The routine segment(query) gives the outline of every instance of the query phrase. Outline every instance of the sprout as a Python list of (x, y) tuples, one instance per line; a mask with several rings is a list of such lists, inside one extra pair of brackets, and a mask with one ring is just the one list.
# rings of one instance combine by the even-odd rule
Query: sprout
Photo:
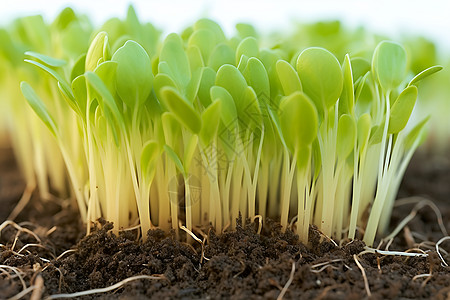
[[(115, 231), (138, 222), (143, 233), (155, 227), (178, 232), (180, 222), (191, 232), (195, 227), (212, 225), (219, 233), (229, 227), (235, 228), (239, 212), (246, 218), (258, 216), (279, 218), (284, 231), (292, 218), (296, 216), (295, 230), (303, 242), (308, 243), (309, 225), (317, 225), (324, 234), (335, 239), (355, 238), (358, 225), (365, 230), (364, 241), (371, 246), (377, 233), (386, 229), (399, 185), (411, 156), (424, 138), (427, 118), (415, 123), (411, 116), (417, 100), (419, 81), (441, 69), (436, 65), (408, 80), (406, 50), (399, 44), (385, 40), (376, 47), (371, 60), (345, 55), (341, 64), (336, 56), (324, 48), (310, 47), (300, 52), (288, 43), (269, 49), (264, 48), (253, 27), (243, 24), (237, 25), (238, 35), (229, 39), (213, 20), (201, 19), (181, 34), (171, 33), (159, 44), (157, 31), (150, 24), (141, 24), (130, 7), (126, 21), (112, 19), (106, 23), (82, 52), (50, 56), (44, 51), (27, 52), (27, 68), (33, 67), (50, 75), (45, 78), (50, 91), (40, 88), (41, 79), (22, 77), (21, 89), (32, 110), (46, 128), (45, 132), (54, 138), (59, 150), (45, 149), (62, 155), (72, 190), (84, 222), (92, 222), (101, 216), (115, 223)], [(66, 28), (75, 15), (65, 11), (52, 26)], [(336, 29), (333, 23), (312, 30)], [(368, 221), (363, 217), (369, 212)]]

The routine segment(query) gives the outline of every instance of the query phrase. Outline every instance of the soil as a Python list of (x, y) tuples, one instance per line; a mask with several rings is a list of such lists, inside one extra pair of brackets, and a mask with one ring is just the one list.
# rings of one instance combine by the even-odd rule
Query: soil
[[(344, 241), (338, 246), (324, 238), (316, 228), (310, 227), (311, 238), (309, 247), (304, 246), (290, 230), (283, 234), (278, 223), (269, 219), (263, 221), (262, 232), (258, 234), (258, 221), (237, 227), (237, 231), (216, 235), (213, 230), (204, 231), (207, 238), (204, 245), (195, 242), (191, 245), (177, 241), (173, 233), (167, 234), (159, 230), (149, 231), (147, 240), (142, 243), (134, 230), (122, 232), (116, 237), (111, 232), (112, 224), (103, 221), (87, 236), (76, 212), (70, 210), (64, 201), (48, 201), (43, 204), (35, 193), (30, 202), (15, 220), (19, 227), (12, 224), (0, 228), (0, 299), (7, 299), (22, 293), (24, 299), (38, 299), (61, 293), (70, 293), (108, 287), (133, 276), (146, 275), (150, 277), (132, 280), (107, 292), (82, 296), (81, 299), (274, 299), (281, 296), (286, 299), (450, 299), (450, 267), (443, 267), (435, 249), (435, 243), (444, 236), (436, 220), (436, 214), (428, 205), (420, 209), (414, 219), (407, 224), (394, 239), (388, 250), (403, 251), (417, 247), (428, 253), (427, 258), (365, 254), (357, 255), (364, 251), (364, 243), (360, 241)], [(450, 232), (450, 161), (442, 158), (438, 159), (416, 155), (407, 171), (398, 197), (419, 196), (434, 200), (443, 217), (443, 224)], [(25, 187), (13, 162), (11, 150), (0, 148), (0, 224), (4, 222), (20, 197)], [(391, 221), (391, 230), (412, 211), (416, 202), (395, 207)], [(449, 262), (450, 241), (441, 243), (441, 252), (444, 259)], [(366, 289), (362, 269), (368, 281)]]

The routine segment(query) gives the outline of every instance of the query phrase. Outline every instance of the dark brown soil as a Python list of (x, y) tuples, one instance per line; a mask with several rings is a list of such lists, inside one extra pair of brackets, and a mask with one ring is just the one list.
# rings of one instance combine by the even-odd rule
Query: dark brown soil
[[(84, 299), (230, 299), (276, 299), (290, 281), (283, 299), (368, 299), (362, 272), (355, 262), (355, 256), (365, 249), (361, 241), (343, 242), (341, 248), (323, 239), (318, 231), (311, 227), (311, 248), (304, 247), (292, 232), (281, 233), (278, 223), (265, 219), (261, 234), (257, 234), (258, 224), (254, 223), (219, 236), (212, 231), (206, 232), (208, 237), (203, 250), (200, 242), (190, 245), (175, 240), (173, 235), (157, 231), (149, 231), (146, 243), (137, 241), (136, 231), (122, 232), (118, 238), (111, 233), (112, 224), (104, 222), (90, 236), (84, 236), (85, 230), (79, 222), (78, 215), (56, 201), (42, 204), (35, 194), (31, 201), (15, 221), (24, 228), (28, 228), (40, 238), (39, 242), (32, 234), (8, 225), (0, 233), (0, 299), (7, 299), (21, 292), (25, 288), (16, 274), (5, 266), (16, 267), (26, 286), (38, 285), (41, 277), (44, 285), (42, 295), (35, 289), (35, 299), (61, 293), (71, 293), (110, 286), (130, 277), (138, 275), (152, 275), (154, 279), (137, 279), (111, 291), (80, 297)], [(437, 224), (435, 212), (427, 206), (418, 211), (417, 215), (398, 235), (389, 249), (402, 251), (415, 247), (428, 251), (428, 258), (408, 258), (397, 256), (376, 257), (373, 253), (356, 256), (367, 277), (372, 299), (450, 299), (450, 267), (443, 267), (433, 245), (444, 236)], [(417, 156), (408, 170), (400, 192), (399, 197), (424, 196), (433, 200), (441, 211), (446, 229), (450, 232), (450, 164), (448, 160), (431, 161)], [(24, 186), (12, 161), (10, 151), (0, 149), (0, 224), (5, 220), (19, 198)], [(410, 213), (415, 203), (395, 207), (392, 219), (392, 228)], [(442, 249), (450, 250), (450, 241), (442, 243)], [(32, 290), (23, 297), (30, 300)], [(444, 254), (444, 258), (450, 263), (450, 255)], [(64, 253), (68, 249), (76, 250)]]

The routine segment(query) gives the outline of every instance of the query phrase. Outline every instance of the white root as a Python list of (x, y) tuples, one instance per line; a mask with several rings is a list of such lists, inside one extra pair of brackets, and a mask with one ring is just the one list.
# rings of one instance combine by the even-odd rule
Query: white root
[(441, 265), (447, 267), (449, 266), (447, 262), (444, 259), (441, 254), (439, 249), (439, 245), (446, 240), (450, 240), (450, 236), (446, 236), (442, 238), (436, 243), (436, 251), (438, 255), (442, 262)]
[(72, 298), (101, 293), (105, 293), (116, 289), (121, 287), (127, 283), (133, 281), (142, 279), (157, 280), (165, 279), (165, 277), (163, 276), (137, 275), (139, 276), (135, 276), (127, 278), (115, 284), (108, 287), (88, 290), (74, 293), (66, 294), (55, 294), (47, 297), (45, 300), (57, 299), (68, 298)]
[(364, 280), (364, 284), (365, 286), (366, 292), (369, 298), (371, 297), (371, 293), (367, 277), (364, 269), (357, 258), (357, 255), (355, 254), (354, 253), (353, 257), (358, 267), (361, 271)]
[(288, 289), (292, 282), (294, 278), (295, 270), (295, 262), (293, 262), (292, 265), (290, 276), (288, 280), (281, 291), (278, 297), (277, 296), (277, 300), (282, 300)]

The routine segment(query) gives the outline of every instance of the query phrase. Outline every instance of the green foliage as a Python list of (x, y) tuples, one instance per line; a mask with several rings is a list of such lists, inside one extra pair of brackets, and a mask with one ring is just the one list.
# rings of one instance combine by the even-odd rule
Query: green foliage
[[(27, 150), (34, 143), (43, 147), (32, 151), (59, 155), (61, 168), (45, 178), (47, 171), (41, 169), (40, 189), (49, 190), (45, 183), (48, 177), (53, 188), (58, 180), (69, 181), (84, 222), (103, 217), (113, 221), (117, 229), (128, 227), (138, 219), (143, 231), (156, 227), (178, 231), (180, 221), (189, 229), (213, 224), (220, 233), (229, 223), (234, 229), (239, 212), (246, 218), (258, 215), (280, 218), (285, 231), (291, 218), (297, 215), (296, 230), (303, 242), (308, 242), (309, 224), (315, 224), (325, 235), (338, 239), (355, 237), (357, 226), (364, 226), (366, 244), (373, 244), (376, 232), (384, 230), (404, 170), (414, 151), (424, 139), (428, 117), (417, 123), (412, 115), (419, 95), (419, 86), (429, 81), (424, 79), (441, 70), (441, 66), (430, 66), (415, 76), (411, 73), (406, 50), (397, 42), (383, 41), (376, 46), (361, 40), (368, 33), (361, 31), (349, 34), (339, 22), (322, 22), (304, 27), (291, 37), (282, 39), (275, 44), (260, 37), (250, 24), (238, 24), (235, 37), (227, 37), (217, 23), (208, 19), (200, 19), (180, 34), (172, 33), (160, 41), (159, 31), (150, 24), (140, 22), (134, 9), (130, 7), (124, 20), (112, 18), (94, 32), (86, 18), (69, 9), (64, 9), (50, 26), (39, 16), (19, 19), (10, 30), (0, 30), (0, 60), (8, 63), (0, 69), (13, 79), (0, 78), (3, 88), (17, 81), (28, 106), (14, 103), (14, 91), (9, 94), (17, 121), (18, 135), (27, 128), (33, 128), (33, 133), (22, 133), (20, 146)], [(201, 195), (196, 198), (191, 182), (198, 179)], [(38, 171), (30, 169), (30, 183)], [(369, 222), (365, 225), (364, 212), (369, 212)], [(44, 143), (37, 138), (48, 134)], [(414, 58), (416, 64), (421, 65), (424, 61)]]

